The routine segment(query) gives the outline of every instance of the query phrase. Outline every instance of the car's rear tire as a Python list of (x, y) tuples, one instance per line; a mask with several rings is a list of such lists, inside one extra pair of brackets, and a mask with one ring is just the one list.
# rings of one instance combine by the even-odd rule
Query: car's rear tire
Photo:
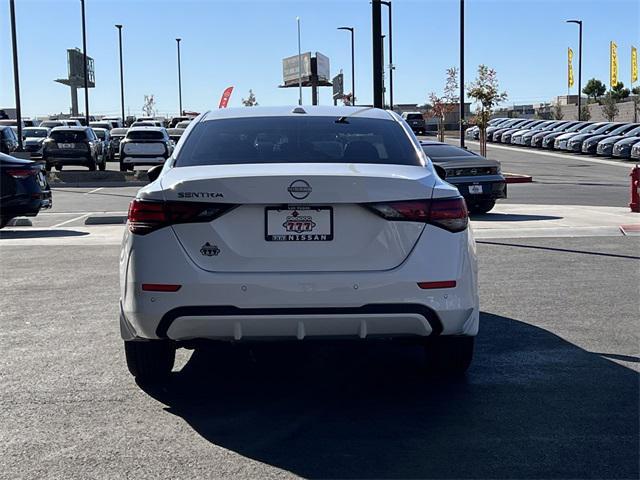
[(473, 356), (475, 337), (469, 336), (443, 336), (439, 337), (429, 338), (425, 346), (427, 361), (427, 370), (429, 374), (435, 375), (458, 376), (463, 375), (470, 366)]
[(119, 166), (119, 170), (122, 172), (124, 172), (128, 170), (128, 166), (120, 162)]
[(496, 201), (492, 199), (493, 200), (489, 200), (479, 201), (475, 203), (469, 205), (469, 209), (472, 214), (485, 214), (492, 210), (495, 206)]
[(106, 169), (106, 158), (103, 157), (102, 161), (101, 162), (98, 167), (100, 171), (105, 171)]
[(0, 217), (0, 229), (5, 227), (11, 219), (11, 218)]
[(63, 165), (56, 165), (56, 169), (59, 171), (62, 171), (63, 169)]
[(170, 341), (164, 340), (152, 340), (150, 341), (125, 341), (124, 344), (126, 360), (128, 369), (135, 378), (140, 381), (157, 381), (167, 377), (170, 373), (173, 367), (175, 359), (175, 347)]
[(92, 158), (89, 159), (87, 164), (89, 171), (95, 171), (96, 169), (96, 159), (92, 157)]

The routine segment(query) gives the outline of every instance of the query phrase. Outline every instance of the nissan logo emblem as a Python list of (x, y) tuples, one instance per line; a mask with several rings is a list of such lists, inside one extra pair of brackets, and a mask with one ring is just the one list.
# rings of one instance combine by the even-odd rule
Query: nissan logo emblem
[(312, 191), (311, 186), (306, 181), (302, 180), (296, 180), (290, 184), (287, 190), (294, 199), (301, 200), (307, 198)]

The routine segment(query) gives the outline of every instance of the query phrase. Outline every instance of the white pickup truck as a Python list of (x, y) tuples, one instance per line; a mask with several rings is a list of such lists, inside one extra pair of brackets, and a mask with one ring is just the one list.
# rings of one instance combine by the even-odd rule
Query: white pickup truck
[(165, 128), (161, 127), (133, 127), (128, 130), (126, 137), (120, 143), (119, 147), (120, 167), (120, 171), (133, 170), (134, 165), (156, 165), (164, 163), (172, 154), (174, 146)]

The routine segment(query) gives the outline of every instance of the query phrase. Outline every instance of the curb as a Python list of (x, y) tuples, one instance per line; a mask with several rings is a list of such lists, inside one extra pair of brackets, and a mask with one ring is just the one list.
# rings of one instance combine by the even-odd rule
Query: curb
[(142, 186), (149, 183), (149, 179), (146, 171), (125, 172), (113, 171), (63, 171), (61, 172), (49, 172), (48, 177), (49, 183), (53, 186), (97, 187), (104, 186)]
[(533, 180), (532, 176), (509, 173), (502, 173), (505, 178), (507, 184), (525, 183), (529, 183), (533, 182)]
[(114, 225), (125, 224), (127, 220), (127, 216), (123, 215), (91, 215), (86, 218), (84, 224), (87, 225)]

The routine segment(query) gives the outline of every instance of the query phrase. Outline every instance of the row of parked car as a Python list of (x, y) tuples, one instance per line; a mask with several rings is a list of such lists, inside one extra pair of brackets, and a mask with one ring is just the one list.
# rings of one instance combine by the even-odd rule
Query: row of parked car
[[(538, 148), (636, 160), (640, 159), (640, 123), (616, 122), (596, 122), (553, 120), (495, 118), (490, 121), (486, 133), (487, 141), (491, 142)], [(480, 133), (478, 126), (466, 130), (466, 136), (477, 140)]]
[[(119, 161), (121, 171), (132, 170), (135, 165), (156, 165), (162, 163), (171, 155), (176, 144), (190, 120), (184, 117), (173, 119), (174, 128), (166, 129), (163, 121), (149, 117), (136, 120), (129, 128), (123, 128), (121, 119), (103, 119), (99, 121), (91, 121), (88, 126), (81, 125), (78, 119), (53, 120), (45, 121), (36, 126), (23, 127), (23, 149), (30, 153), (31, 159), (43, 161), (48, 172), (52, 169), (62, 170), (65, 165), (74, 165), (85, 166), (90, 170), (105, 170), (107, 161)], [(4, 124), (0, 123), (0, 152), (9, 154), (17, 150), (18, 146), (17, 130), (16, 121), (3, 120)]]

